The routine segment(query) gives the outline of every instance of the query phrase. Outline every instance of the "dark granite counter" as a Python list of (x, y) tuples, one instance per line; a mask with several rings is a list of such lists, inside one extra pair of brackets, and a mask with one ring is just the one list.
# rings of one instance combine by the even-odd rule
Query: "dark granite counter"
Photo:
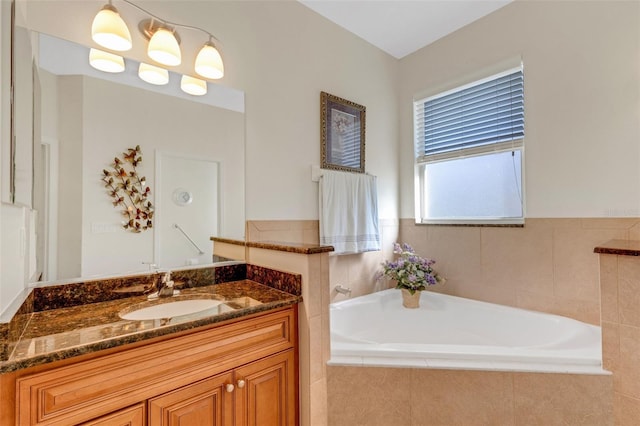
[(223, 243), (271, 250), (280, 251), (310, 255), (310, 254), (327, 253), (335, 251), (333, 246), (325, 246), (314, 244), (293, 243), (287, 242), (266, 241), (256, 242), (237, 240), (215, 237), (211, 237), (210, 240)]
[(611, 254), (615, 255), (636, 256), (640, 256), (640, 241), (632, 240), (611, 240), (603, 244), (594, 248), (594, 252), (600, 254)]
[[(63, 307), (24, 314), (25, 328), (6, 361), (0, 361), (0, 373), (4, 373), (144, 340), (159, 337), (257, 313), (264, 312), (298, 303), (301, 299), (300, 295), (291, 294), (251, 280), (245, 279), (212, 285), (181, 289), (181, 295), (148, 301), (146, 295), (135, 296), (100, 302)], [(187, 315), (151, 320), (122, 320), (118, 314), (137, 308), (174, 301), (206, 297), (225, 302), (213, 308)]]

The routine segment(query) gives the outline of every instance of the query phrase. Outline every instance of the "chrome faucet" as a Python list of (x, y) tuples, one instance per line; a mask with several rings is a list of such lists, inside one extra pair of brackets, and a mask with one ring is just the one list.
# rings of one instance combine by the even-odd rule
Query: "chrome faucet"
[(338, 285), (334, 287), (335, 292), (350, 297), (351, 293), (351, 289), (343, 286), (339, 284)]
[(174, 289), (174, 282), (170, 278), (171, 274), (170, 270), (165, 272), (156, 272), (155, 286), (157, 291), (149, 295), (147, 299), (153, 299), (167, 297), (169, 297), (180, 294), (179, 290)]

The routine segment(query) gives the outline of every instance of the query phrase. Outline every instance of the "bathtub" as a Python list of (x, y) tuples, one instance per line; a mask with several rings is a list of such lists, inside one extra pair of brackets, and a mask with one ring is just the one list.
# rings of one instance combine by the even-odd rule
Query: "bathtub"
[(391, 289), (330, 304), (331, 355), (328, 365), (348, 365), (506, 371), (600, 374), (610, 374), (602, 369), (600, 327), (595, 326), (564, 317), (488, 303), (426, 291), (422, 292), (419, 309), (402, 308), (400, 290)]

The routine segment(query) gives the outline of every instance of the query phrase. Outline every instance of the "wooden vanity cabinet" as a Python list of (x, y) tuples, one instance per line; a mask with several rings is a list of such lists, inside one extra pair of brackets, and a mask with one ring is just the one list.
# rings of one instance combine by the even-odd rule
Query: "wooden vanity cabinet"
[(293, 426), (298, 424), (297, 329), (297, 308), (292, 306), (175, 337), (58, 367), (19, 374), (16, 378), (16, 425), (55, 425), (246, 426)]
[(117, 411), (117, 412), (106, 415), (88, 422), (82, 423), (82, 426), (147, 426), (146, 417), (146, 408), (144, 402), (128, 408)]
[(290, 385), (288, 378), (295, 374), (295, 358), (293, 349), (268, 357), (237, 369), (235, 371), (212, 377), (151, 399), (148, 404), (149, 425), (158, 426), (224, 426), (241, 425), (251, 426), (274, 425), (296, 425), (294, 405), (290, 402), (295, 400), (296, 387)]

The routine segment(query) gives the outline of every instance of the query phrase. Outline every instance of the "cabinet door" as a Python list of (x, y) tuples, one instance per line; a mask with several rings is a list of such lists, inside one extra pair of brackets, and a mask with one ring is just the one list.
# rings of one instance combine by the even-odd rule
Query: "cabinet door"
[(233, 414), (233, 387), (232, 383), (233, 377), (232, 373), (224, 373), (181, 388), (149, 400), (148, 404), (149, 416), (149, 424), (155, 426), (230, 426), (234, 425)]
[(295, 351), (291, 349), (276, 355), (267, 357), (259, 361), (246, 365), (235, 370), (236, 400), (236, 426), (292, 426), (297, 424), (297, 372), (295, 364)]
[(101, 417), (83, 424), (81, 426), (146, 426), (145, 404), (141, 403)]

